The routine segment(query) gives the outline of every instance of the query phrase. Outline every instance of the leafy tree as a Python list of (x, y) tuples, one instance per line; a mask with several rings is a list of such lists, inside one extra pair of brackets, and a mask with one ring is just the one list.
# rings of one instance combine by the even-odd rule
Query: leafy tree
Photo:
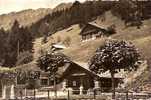
[(38, 68), (39, 66), (40, 68), (41, 69), (45, 71), (45, 72), (49, 72), (51, 77), (53, 77), (55, 92), (55, 96), (57, 96), (56, 87), (56, 75), (59, 67), (61, 67), (65, 65), (65, 63), (69, 62), (68, 56), (67, 58), (65, 55), (61, 53), (57, 53), (51, 52), (52, 53), (48, 53), (44, 55), (43, 55), (40, 57), (39, 58), (37, 61)]
[(34, 89), (34, 100), (37, 100), (35, 99), (36, 93), (35, 89), (36, 89), (40, 87), (40, 83), (39, 85), (37, 81), (38, 80), (40, 76), (40, 72), (38, 71), (30, 71), (26, 72), (26, 88), (29, 89)]
[(90, 70), (92, 70), (94, 72), (99, 74), (108, 71), (111, 73), (112, 83), (113, 100), (114, 98), (115, 100), (115, 90), (114, 75), (122, 69), (123, 69), (127, 71), (136, 70), (138, 68), (140, 59), (140, 55), (138, 51), (133, 44), (130, 43), (126, 41), (116, 40), (107, 40), (104, 45), (98, 48), (95, 54), (91, 59), (89, 65)]

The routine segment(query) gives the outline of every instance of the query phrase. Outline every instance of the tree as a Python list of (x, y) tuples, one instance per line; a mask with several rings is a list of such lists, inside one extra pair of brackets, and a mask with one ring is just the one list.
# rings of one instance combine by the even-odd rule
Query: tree
[(55, 97), (57, 97), (56, 86), (56, 75), (59, 67), (61, 67), (65, 65), (65, 63), (68, 63), (69, 61), (68, 56), (67, 58), (64, 54), (60, 53), (56, 53), (52, 52), (50, 53), (46, 53), (48, 54), (43, 55), (40, 57), (39, 58), (37, 61), (37, 66), (41, 68), (40, 69), (44, 70), (45, 72), (49, 72), (51, 77), (53, 77), (55, 92)]
[(0, 66), (4, 66), (3, 65), (5, 62), (5, 56), (6, 52), (5, 54), (6, 50), (6, 48), (7, 42), (6, 44), (7, 38), (6, 40), (7, 34), (3, 28), (1, 28), (0, 31), (0, 53), (1, 51), (0, 60)]
[(26, 74), (27, 79), (25, 80), (27, 81), (26, 88), (30, 89), (34, 89), (34, 100), (37, 100), (35, 99), (36, 93), (35, 89), (38, 88), (39, 88), (40, 85), (38, 84), (37, 80), (38, 80), (40, 76), (40, 72), (38, 71), (28, 71)]
[(112, 91), (113, 93), (112, 98), (115, 99), (115, 88), (114, 79), (114, 75), (122, 69), (124, 69), (126, 71), (136, 70), (138, 68), (140, 59), (140, 55), (138, 51), (133, 44), (130, 43), (126, 41), (122, 40), (111, 40), (113, 39), (106, 41), (104, 45), (98, 48), (95, 54), (91, 59), (89, 65), (90, 70), (92, 70), (94, 72), (99, 74), (108, 71), (110, 72), (112, 81)]

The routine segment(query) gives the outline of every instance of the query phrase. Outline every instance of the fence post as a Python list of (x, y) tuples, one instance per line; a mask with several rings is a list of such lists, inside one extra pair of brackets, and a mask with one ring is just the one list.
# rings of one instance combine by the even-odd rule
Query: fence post
[(49, 89), (48, 91), (48, 100), (50, 96), (49, 93)]
[(35, 100), (36, 92), (35, 87), (34, 90), (34, 100)]
[(20, 90), (20, 94), (21, 100), (22, 100), (22, 95), (23, 97), (22, 90)]
[(132, 97), (132, 100), (133, 100), (133, 92), (131, 93)]
[(96, 98), (96, 90), (95, 88), (93, 92), (95, 93), (93, 93), (94, 97), (95, 100)]
[(128, 89), (126, 92), (126, 100), (128, 100)]
[(68, 88), (68, 99), (66, 100), (70, 100), (70, 92)]

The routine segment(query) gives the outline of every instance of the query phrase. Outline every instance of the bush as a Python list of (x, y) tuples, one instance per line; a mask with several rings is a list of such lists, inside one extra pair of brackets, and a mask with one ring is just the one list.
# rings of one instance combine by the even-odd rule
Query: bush
[(33, 56), (31, 52), (27, 51), (23, 51), (25, 52), (21, 52), (19, 56), (18, 55), (16, 65), (20, 65), (29, 63), (30, 62), (33, 60)]
[(116, 28), (115, 30), (116, 26), (114, 24), (110, 26), (107, 28), (107, 30), (109, 35), (115, 34), (116, 32)]

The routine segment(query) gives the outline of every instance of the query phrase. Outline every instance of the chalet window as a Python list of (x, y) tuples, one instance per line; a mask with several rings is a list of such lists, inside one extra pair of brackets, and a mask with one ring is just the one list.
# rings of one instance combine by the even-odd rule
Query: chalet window
[(41, 79), (41, 85), (48, 85), (48, 79)]
[(76, 81), (73, 81), (73, 86), (76, 86), (77, 85)]

